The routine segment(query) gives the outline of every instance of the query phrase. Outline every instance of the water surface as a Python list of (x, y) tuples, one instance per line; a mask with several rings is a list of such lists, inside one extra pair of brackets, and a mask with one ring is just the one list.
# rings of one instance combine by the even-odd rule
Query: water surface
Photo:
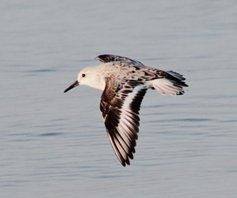
[[(16, 0), (14, 1), (2, 1), (0, 8), (0, 43), (0, 77), (1, 81), (0, 114), (1, 123), (0, 128), (0, 196), (17, 198), (30, 197), (173, 197), (216, 197), (236, 197), (237, 169), (237, 137), (236, 133), (237, 123), (237, 107), (236, 76), (237, 70), (236, 45), (237, 25), (236, 21), (237, 5), (235, 1), (166, 1), (139, 1), (133, 2), (121, 1), (113, 2), (104, 0), (100, 1), (44, 1)], [(99, 109), (100, 92), (83, 86), (66, 94), (62, 91), (75, 80), (77, 72), (85, 66), (98, 64), (93, 58), (102, 53), (112, 53), (127, 56), (141, 61), (146, 64), (168, 70), (174, 70), (186, 75), (189, 86), (184, 96), (174, 97), (163, 96), (155, 92), (148, 92), (142, 104), (141, 113), (141, 124), (136, 155), (131, 166), (125, 168), (120, 165), (113, 152), (106, 134)]]

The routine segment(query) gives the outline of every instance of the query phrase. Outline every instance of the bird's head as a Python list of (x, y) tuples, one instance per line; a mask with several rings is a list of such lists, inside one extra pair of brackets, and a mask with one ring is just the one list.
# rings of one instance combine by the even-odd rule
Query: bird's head
[(88, 67), (83, 69), (78, 73), (77, 80), (75, 82), (66, 89), (65, 89), (64, 93), (77, 86), (81, 85), (85, 85), (98, 89), (102, 89), (103, 91), (104, 85), (103, 80), (101, 80), (101, 76), (98, 72), (96, 67)]

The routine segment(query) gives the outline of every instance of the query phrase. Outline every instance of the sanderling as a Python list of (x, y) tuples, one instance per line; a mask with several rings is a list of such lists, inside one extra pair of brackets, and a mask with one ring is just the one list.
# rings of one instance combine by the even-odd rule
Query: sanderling
[(67, 88), (64, 92), (66, 92), (79, 85), (87, 85), (93, 88), (99, 89), (103, 91), (100, 103), (100, 110), (101, 110), (108, 136), (114, 151), (118, 159), (123, 166), (129, 165), (135, 151), (136, 141), (138, 137), (139, 127), (139, 112), (141, 103), (144, 96), (149, 88), (161, 92), (162, 94), (175, 95), (182, 95), (184, 92), (183, 88), (188, 86), (185, 82), (185, 78), (179, 73), (172, 71), (163, 71), (156, 68), (146, 66), (141, 62), (124, 57), (106, 54), (95, 58), (104, 63), (94, 67), (87, 67), (80, 71), (75, 82)]

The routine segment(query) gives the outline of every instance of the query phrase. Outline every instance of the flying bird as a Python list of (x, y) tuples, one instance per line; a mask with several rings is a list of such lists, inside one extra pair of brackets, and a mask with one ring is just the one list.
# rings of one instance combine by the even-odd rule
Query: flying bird
[(96, 89), (102, 90), (100, 105), (100, 109), (102, 113), (103, 118), (108, 137), (115, 153), (118, 159), (123, 166), (129, 165), (135, 151), (136, 141), (138, 137), (140, 119), (139, 116), (139, 112), (142, 100), (148, 89), (156, 90), (163, 94), (172, 95), (180, 95), (184, 94), (183, 88), (188, 86), (185, 82), (183, 75), (173, 71), (164, 71), (153, 67), (149, 67), (138, 61), (125, 57), (108, 54), (96, 56), (96, 59), (102, 62), (100, 65), (92, 67), (87, 67), (83, 69), (78, 73), (77, 80), (64, 91), (64, 93), (79, 85), (86, 85)]

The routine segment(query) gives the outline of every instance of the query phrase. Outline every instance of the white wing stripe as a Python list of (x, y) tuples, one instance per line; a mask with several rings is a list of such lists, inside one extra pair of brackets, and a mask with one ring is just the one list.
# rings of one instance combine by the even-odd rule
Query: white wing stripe
[(120, 125), (122, 126), (117, 129), (120, 135), (126, 144), (127, 146), (128, 144), (129, 146), (131, 139), (127, 134), (126, 129), (125, 131), (122, 125)]
[(119, 150), (116, 145), (114, 141), (110, 135), (108, 135), (110, 141), (114, 151), (115, 151), (115, 153), (120, 162), (122, 163), (121, 157), (122, 157), (120, 153), (117, 151)]
[(120, 134), (116, 134), (116, 137), (118, 141), (123, 149), (128, 155), (129, 152), (129, 148), (122, 138), (121, 138)]
[(131, 93), (128, 94), (124, 101), (124, 103), (122, 107), (122, 111), (124, 109), (126, 109), (130, 110), (130, 105), (132, 102), (134, 98), (141, 89), (147, 88), (147, 86), (143, 85), (139, 85), (141, 86), (136, 86)]

